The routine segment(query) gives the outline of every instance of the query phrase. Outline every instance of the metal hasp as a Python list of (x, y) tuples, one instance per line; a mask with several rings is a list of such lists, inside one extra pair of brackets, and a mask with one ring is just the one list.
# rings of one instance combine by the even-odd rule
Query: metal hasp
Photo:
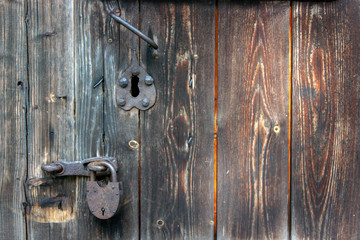
[(120, 204), (120, 197), (122, 194), (122, 186), (121, 182), (118, 182), (116, 178), (116, 171), (110, 163), (106, 162), (97, 162), (95, 163), (91, 163), (92, 166), (103, 166), (109, 169), (111, 173), (111, 182), (109, 182), (104, 186), (100, 186), (98, 182), (96, 182), (96, 175), (93, 170), (91, 173), (90, 181), (87, 182), (87, 196), (86, 198), (89, 208), (93, 215), (100, 219), (108, 219), (114, 216), (118, 212)]
[[(90, 210), (98, 219), (109, 219), (117, 213), (120, 205), (120, 198), (123, 192), (122, 183), (117, 181), (117, 168), (118, 168), (116, 159), (111, 157), (96, 157), (74, 162), (64, 162), (58, 161), (42, 166), (42, 170), (46, 171), (56, 177), (71, 176), (90, 176), (90, 180), (87, 184), (87, 194), (86, 198)], [(110, 174), (110, 181), (105, 185), (95, 181), (97, 176), (106, 176)]]
[[(116, 159), (111, 157), (92, 157), (94, 158), (90, 158), (79, 161), (69, 162), (57, 161), (41, 166), (42, 170), (51, 174), (56, 177), (71, 176), (90, 176), (90, 171), (88, 167), (86, 166), (90, 163), (95, 162), (106, 161), (112, 164), (116, 171), (118, 167)], [(102, 170), (100, 169), (98, 175), (108, 175), (111, 173), (103, 167)]]
[(135, 107), (141, 110), (147, 110), (152, 107), (155, 103), (156, 99), (156, 91), (154, 81), (154, 79), (139, 65), (135, 51), (133, 51), (132, 58), (131, 66), (126, 70), (122, 74), (119, 78), (116, 84), (115, 89), (115, 98), (116, 104), (120, 107), (125, 110), (129, 110)]

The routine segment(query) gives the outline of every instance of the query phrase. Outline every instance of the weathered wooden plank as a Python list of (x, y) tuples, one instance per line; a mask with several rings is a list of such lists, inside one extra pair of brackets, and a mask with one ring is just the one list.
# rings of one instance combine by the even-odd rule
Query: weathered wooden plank
[(28, 179), (26, 186), (28, 204), (27, 211), (28, 239), (77, 239), (76, 231), (77, 205), (75, 178), (58, 179), (44, 178), (45, 174), (41, 171), (41, 165), (58, 160), (67, 161), (73, 161), (75, 156), (75, 131), (74, 120), (75, 110), (74, 87), (75, 67), (74, 54), (74, 29), (73, 0), (56, 1), (28, 0), (28, 43), (29, 65), (29, 89), (28, 132), (29, 146)]
[(217, 208), (217, 239), (286, 239), (288, 235), (288, 124), (289, 48), (289, 2), (261, 2), (253, 3), (249, 1), (220, 1), (218, 23), (219, 28), (218, 69), (218, 181)]
[(23, 203), (26, 204), (26, 200), (23, 185), (26, 179), (26, 168), (27, 164), (26, 147), (26, 111), (27, 79), (26, 62), (27, 60), (25, 15), (25, 2), (0, 1), (0, 103), (1, 107), (0, 116), (0, 166), (1, 170), (0, 177), (0, 239), (25, 239), (26, 235), (26, 227)]
[(76, 109), (75, 114), (76, 122), (76, 159), (80, 160), (85, 158), (103, 155), (104, 151), (103, 140), (103, 88), (101, 84), (95, 88), (93, 86), (103, 78), (103, 40), (105, 19), (107, 14), (104, 9), (103, 4), (97, 0), (83, 0), (75, 2), (74, 18), (75, 20), (75, 46), (76, 62), (75, 89)]
[(157, 100), (153, 108), (141, 113), (141, 239), (212, 239), (214, 234), (214, 139), (214, 91), (215, 47), (215, 1), (187, 1), (183, 2), (169, 1), (141, 1), (141, 26), (143, 31), (154, 39), (159, 44), (159, 49), (155, 51), (145, 43), (141, 41), (141, 60), (150, 75), (154, 78), (157, 91)]
[[(74, 84), (75, 98), (75, 159), (80, 160), (91, 157), (100, 156), (104, 156), (104, 144), (103, 140), (104, 128), (103, 124), (104, 104), (104, 92), (103, 85), (99, 84), (96, 88), (92, 87), (103, 78), (103, 64), (104, 56), (103, 47), (104, 27), (107, 15), (102, 2), (95, 0), (80, 0), (74, 2), (74, 20), (75, 26), (74, 30), (75, 52), (75, 80)], [(78, 177), (75, 183), (77, 184), (76, 189), (77, 193), (76, 197), (77, 207), (76, 219), (77, 223), (76, 228), (76, 235), (78, 239), (105, 239), (108, 235), (108, 222), (99, 220), (90, 213), (86, 200), (86, 181), (90, 180), (85, 177)]]
[[(132, 49), (138, 50), (138, 38), (128, 30), (120, 25), (109, 17), (106, 19), (104, 42), (104, 77), (105, 81), (104, 90), (104, 111), (105, 151), (106, 155), (116, 157), (119, 163), (119, 167), (118, 180), (123, 181), (124, 189), (124, 193), (119, 214), (109, 222), (107, 232), (109, 238), (118, 239), (139, 239), (139, 175), (139, 149), (132, 149), (128, 144), (132, 139), (139, 143), (139, 112), (136, 108), (129, 111), (125, 111), (119, 108), (115, 103), (115, 84), (117, 84), (120, 76), (130, 65), (131, 61)], [(113, 10), (120, 9), (121, 17), (137, 28), (139, 21), (139, 1), (127, 0), (120, 1), (111, 1), (105, 2), (106, 8)]]
[(360, 178), (359, 174), (360, 170), (360, 71), (359, 67), (360, 55), (360, 0), (342, 0), (325, 3), (301, 2), (295, 2), (293, 9), (293, 110), (292, 177), (292, 239), (360, 239)]

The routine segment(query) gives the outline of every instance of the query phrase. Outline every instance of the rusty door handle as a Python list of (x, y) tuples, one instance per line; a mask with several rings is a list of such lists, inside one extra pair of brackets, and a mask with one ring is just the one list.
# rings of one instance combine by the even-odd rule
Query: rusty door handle
[(127, 22), (122, 18), (113, 13), (110, 13), (110, 16), (116, 20), (119, 23), (134, 33), (145, 41), (149, 44), (155, 49), (159, 48), (158, 47), (158, 46), (154, 41), (139, 30)]

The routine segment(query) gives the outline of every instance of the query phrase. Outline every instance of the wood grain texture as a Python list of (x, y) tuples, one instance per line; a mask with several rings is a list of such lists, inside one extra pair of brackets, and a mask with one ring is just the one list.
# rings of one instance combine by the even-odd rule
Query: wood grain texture
[(295, 2), (293, 9), (293, 37), (294, 41), (293, 50), (293, 111), (292, 178), (292, 239), (360, 239), (360, 179), (359, 175), (360, 169), (360, 71), (359, 67), (360, 57), (360, 0), (341, 0), (327, 3)]
[[(73, 1), (68, 0), (52, 2), (40, 0), (30, 0), (27, 2), (28, 40), (29, 68), (29, 90), (28, 133), (29, 145), (28, 180), (25, 186), (28, 200), (27, 215), (28, 239), (77, 239), (77, 204), (75, 178), (54, 179), (46, 178), (40, 166), (57, 160), (66, 161), (75, 161), (75, 109), (74, 86), (75, 71), (74, 26), (74, 10)], [(62, 98), (56, 96), (67, 96)]]
[(75, 114), (76, 122), (76, 156), (77, 160), (97, 156), (102, 156), (104, 153), (103, 138), (103, 88), (101, 84), (94, 89), (93, 85), (103, 78), (103, 65), (104, 61), (103, 48), (104, 27), (107, 14), (102, 3), (97, 0), (82, 0), (75, 2), (74, 16), (75, 22), (75, 60), (76, 58), (75, 66), (76, 70), (75, 85), (75, 99), (76, 109)]
[(0, 1), (0, 103), (1, 107), (0, 116), (0, 208), (0, 239), (26, 239), (26, 229), (24, 205), (26, 201), (23, 184), (26, 179), (26, 168), (27, 164), (26, 147), (26, 104), (27, 88), (26, 53), (26, 28), (24, 19), (25, 13), (25, 3), (21, 1), (17, 2)]
[(159, 50), (154, 50), (145, 43), (141, 41), (141, 60), (148, 72), (154, 79), (157, 92), (157, 100), (153, 108), (141, 114), (141, 239), (212, 239), (214, 234), (214, 149), (213, 145), (214, 125), (214, 80), (215, 58), (215, 1), (141, 1), (141, 30), (154, 39), (159, 44)]
[(218, 24), (219, 28), (218, 69), (218, 151), (217, 239), (286, 239), (288, 235), (288, 117), (289, 47), (289, 2), (281, 2), (219, 1), (219, 10)]
[[(122, 197), (121, 208), (119, 214), (109, 221), (107, 232), (109, 238), (114, 239), (139, 239), (139, 174), (139, 149), (131, 149), (128, 144), (132, 140), (139, 142), (139, 111), (135, 108), (129, 111), (124, 111), (116, 105), (115, 96), (115, 85), (119, 83), (119, 77), (130, 65), (131, 61), (132, 49), (135, 49), (138, 53), (138, 37), (128, 30), (107, 16), (105, 25), (104, 46), (104, 77), (105, 81), (104, 88), (104, 110), (105, 154), (116, 158), (119, 164), (118, 179), (123, 182), (124, 190), (124, 196)], [(105, 2), (105, 7), (115, 10), (119, 8), (121, 11), (121, 17), (137, 28), (139, 21), (139, 1), (127, 0), (120, 1), (111, 1)]]
[[(101, 1), (95, 0), (80, 0), (74, 1), (74, 21), (75, 73), (74, 89), (75, 93), (75, 160), (81, 160), (87, 158), (98, 156), (104, 156), (104, 143), (103, 139), (104, 131), (103, 119), (104, 115), (104, 93), (102, 84), (95, 88), (93, 86), (103, 77), (104, 67), (104, 45), (103, 43), (105, 24), (107, 17), (107, 13)], [(108, 221), (102, 221), (93, 216), (90, 212), (86, 200), (86, 183), (90, 179), (85, 177), (77, 177), (73, 183), (77, 193), (76, 197), (77, 207), (76, 213), (77, 229), (76, 233), (68, 233), (68, 236), (73, 234), (78, 239), (105, 239), (108, 235)]]

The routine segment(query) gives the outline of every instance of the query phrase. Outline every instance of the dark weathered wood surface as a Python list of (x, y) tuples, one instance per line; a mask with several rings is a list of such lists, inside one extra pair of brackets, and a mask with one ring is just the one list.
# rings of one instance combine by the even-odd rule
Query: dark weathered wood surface
[[(105, 24), (104, 49), (104, 118), (105, 154), (114, 157), (118, 160), (119, 165), (118, 180), (123, 181), (124, 189), (124, 195), (122, 198), (121, 208), (119, 213), (114, 219), (110, 220), (110, 224), (107, 229), (109, 238), (114, 239), (138, 239), (139, 235), (139, 174), (139, 149), (134, 149), (130, 148), (129, 143), (132, 139), (139, 143), (139, 111), (135, 108), (129, 111), (125, 111), (115, 105), (115, 86), (118, 82), (120, 75), (124, 71), (130, 66), (132, 53), (132, 48), (138, 52), (138, 38), (132, 33), (113, 20), (109, 16)], [(130, 0), (122, 0), (117, 2), (112, 0), (105, 5), (111, 9), (121, 8), (121, 16), (134, 26), (138, 27), (139, 19), (139, 5), (138, 1)]]
[[(360, 119), (360, 0), (344, 0), (321, 2), (294, 2), (290, 19), (290, 1), (251, 1), (219, 0), (216, 32), (216, 1), (82, 0), (46, 1), (42, 0), (0, 1), (0, 136), (0, 239), (215, 239), (350, 239), (360, 239), (360, 227)], [(85, 199), (86, 177), (51, 178), (41, 170), (41, 165), (58, 160), (71, 161), (102, 155), (116, 157), (119, 163), (118, 179), (124, 183), (124, 194), (119, 215), (107, 221), (98, 220), (90, 214)], [(133, 49), (142, 66), (154, 77), (157, 90), (157, 103), (148, 111), (124, 111), (116, 106), (114, 87), (131, 62)], [(119, 9), (123, 18), (159, 43), (159, 50), (154, 50), (132, 33), (111, 19), (107, 11)], [(214, 159), (215, 91), (217, 91), (218, 156), (217, 227), (214, 213)], [(289, 145), (289, 101), (292, 109), (292, 144)], [(215, 89), (215, 63), (218, 67), (218, 89)], [(128, 146), (131, 139), (139, 143), (139, 149)], [(292, 65), (289, 46), (289, 28), (292, 39)], [(289, 146), (292, 150), (291, 169), (289, 173)], [(218, 54), (215, 60), (216, 33), (218, 37)], [(92, 87), (102, 78), (103, 82), (97, 88)], [(291, 190), (288, 184), (291, 176)], [(289, 66), (292, 70), (291, 82)]]
[[(104, 26), (107, 18), (107, 14), (101, 2), (97, 0), (79, 0), (74, 2), (74, 38), (75, 60), (74, 91), (75, 95), (75, 117), (75, 160), (79, 161), (83, 159), (98, 156), (104, 156), (104, 143), (103, 139), (104, 131), (104, 121), (103, 117), (104, 99), (103, 85), (93, 88), (94, 84), (98, 82), (104, 75), (103, 47)], [(76, 200), (77, 204), (76, 231), (62, 235), (63, 238), (89, 239), (105, 239), (108, 235), (108, 223), (99, 220), (93, 217), (89, 210), (86, 200), (86, 182), (90, 179), (83, 177), (73, 178), (73, 184), (72, 188), (77, 191)]]
[(293, 139), (292, 150), (293, 162), (292, 181), (292, 239), (360, 239), (360, 233), (360, 119), (360, 70), (359, 66), (360, 58), (360, 0), (342, 0), (325, 3), (295, 2), (293, 9), (293, 36), (294, 40), (293, 53), (293, 127), (292, 131)]
[[(64, 239), (65, 235), (69, 239), (77, 239), (76, 231), (77, 227), (77, 189), (75, 183), (75, 178), (58, 179), (44, 178), (45, 174), (41, 169), (41, 165), (58, 160), (69, 161), (74, 161), (75, 155), (75, 108), (74, 87), (75, 67), (74, 36), (73, 1), (52, 2), (28, 0), (28, 26), (27, 30), (28, 34), (29, 82), (28, 137), (29, 144), (28, 155), (28, 179), (25, 185), (27, 193), (27, 226), (29, 239)], [(66, 98), (60, 98), (56, 96), (66, 96)]]
[(288, 120), (289, 44), (289, 2), (263, 2), (259, 3), (231, 1), (220, 1), (218, 22), (219, 26), (218, 105), (218, 180), (217, 207), (217, 239), (286, 239), (288, 235)]
[[(129, 14), (128, 21), (135, 25), (138, 21), (138, 3), (132, 1), (103, 3), (95, 1), (80, 1), (68, 7), (56, 4), (30, 3), (29, 10), (32, 14), (29, 31), (30, 80), (31, 106), (29, 121), (33, 125), (29, 128), (30, 136), (30, 146), (38, 148), (29, 150), (31, 165), (36, 169), (30, 174), (27, 186), (29, 197), (29, 233), (31, 239), (71, 239), (112, 238), (137, 239), (139, 235), (138, 230), (138, 150), (129, 149), (128, 142), (134, 139), (138, 141), (138, 111), (123, 112), (114, 105), (113, 89), (119, 73), (129, 65), (130, 58), (120, 57), (125, 53), (130, 57), (131, 49), (138, 47), (137, 38), (127, 30), (119, 32), (120, 26), (112, 20), (107, 13), (107, 9), (116, 9), (120, 7), (123, 12)], [(72, 161), (102, 155), (117, 157), (120, 164), (119, 175), (125, 186), (125, 195), (122, 200), (122, 208), (118, 216), (108, 221), (101, 221), (93, 217), (88, 210), (85, 198), (86, 178), (42, 179), (44, 175), (40, 169), (40, 165), (57, 160)], [(104, 81), (97, 88), (92, 87), (103, 77)], [(67, 96), (58, 100), (57, 95)]]
[(10, 1), (0, 1), (0, 107), (0, 194), (0, 239), (26, 239), (26, 229), (24, 205), (26, 201), (23, 184), (26, 179), (27, 164), (26, 147), (26, 107), (27, 85), (27, 77), (26, 64), (27, 60), (25, 15), (25, 3), (21, 2), (14, 3)]
[(141, 1), (141, 30), (155, 39), (159, 46), (159, 50), (154, 50), (145, 43), (141, 41), (141, 60), (150, 75), (154, 78), (157, 91), (157, 101), (153, 108), (141, 113), (141, 239), (212, 239), (214, 232), (214, 207), (213, 192), (214, 154), (213, 145), (214, 123), (214, 100), (215, 38), (214, 34), (215, 26), (215, 1), (188, 1), (184, 2), (150, 1)]

